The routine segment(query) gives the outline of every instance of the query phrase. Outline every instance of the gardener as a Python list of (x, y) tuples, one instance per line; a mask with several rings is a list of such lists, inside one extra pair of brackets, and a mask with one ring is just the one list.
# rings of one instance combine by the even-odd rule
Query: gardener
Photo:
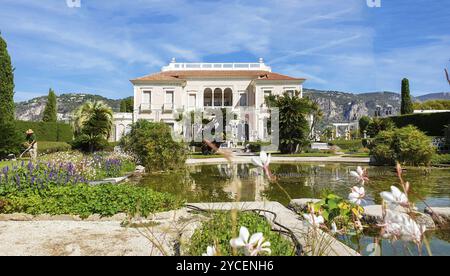
[(31, 129), (30, 129), (26, 131), (26, 141), (27, 151), (29, 152), (30, 156), (33, 160), (36, 160), (37, 156), (37, 144), (36, 137), (33, 130)]

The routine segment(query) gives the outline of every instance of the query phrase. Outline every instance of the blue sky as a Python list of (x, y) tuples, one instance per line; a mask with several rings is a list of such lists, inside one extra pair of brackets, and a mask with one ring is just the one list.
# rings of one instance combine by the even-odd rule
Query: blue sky
[(59, 93), (76, 92), (96, 93), (111, 98), (120, 98), (132, 95), (132, 88), (129, 79), (158, 71), (174, 57), (179, 61), (192, 62), (241, 62), (256, 61), (261, 56), (277, 72), (309, 79), (304, 86), (310, 88), (346, 91), (358, 93), (377, 91), (399, 91), (401, 78), (410, 78), (412, 94), (417, 95), (433, 92), (449, 92), (449, 86), (444, 77), (443, 69), (450, 66), (450, 8), (447, 0), (381, 0), (381, 8), (369, 8), (364, 0), (258, 0), (226, 0), (222, 1), (204, 0), (81, 0), (81, 8), (68, 8), (65, 0), (1, 0), (0, 15), (0, 30), (7, 41), (15, 68), (16, 100), (23, 100), (46, 94), (50, 86)]

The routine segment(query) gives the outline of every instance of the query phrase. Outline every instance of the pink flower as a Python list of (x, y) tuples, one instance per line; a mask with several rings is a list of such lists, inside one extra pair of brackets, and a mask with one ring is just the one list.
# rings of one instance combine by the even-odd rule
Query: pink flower
[(367, 175), (367, 170), (363, 170), (362, 167), (358, 166), (356, 171), (351, 171), (350, 174), (352, 176), (355, 178), (363, 185), (367, 182), (369, 181), (369, 179)]

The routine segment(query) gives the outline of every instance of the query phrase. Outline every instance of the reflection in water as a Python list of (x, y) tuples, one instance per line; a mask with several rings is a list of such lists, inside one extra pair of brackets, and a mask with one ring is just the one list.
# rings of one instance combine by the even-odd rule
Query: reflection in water
[[(250, 164), (233, 164), (190, 166), (183, 173), (157, 174), (146, 176), (140, 181), (139, 185), (149, 186), (155, 190), (171, 193), (188, 202), (221, 202), (232, 201), (239, 197), (241, 201), (261, 201), (265, 200), (276, 201), (286, 205), (289, 203), (289, 198), (317, 198), (327, 192), (332, 192), (346, 198), (352, 187), (358, 183), (349, 175), (350, 171), (355, 170), (357, 165), (335, 164), (321, 165), (320, 164), (271, 164), (271, 170), (277, 178), (278, 183), (269, 183), (263, 174), (262, 170)], [(415, 202), (421, 210), (424, 206), (419, 199), (424, 199), (429, 205), (435, 207), (450, 206), (450, 169), (433, 169), (428, 175), (421, 169), (410, 168), (404, 174), (405, 180), (410, 181), (413, 193), (410, 199)], [(394, 169), (389, 167), (368, 167), (370, 181), (366, 186), (366, 200), (365, 205), (377, 204), (381, 203), (380, 192), (390, 190), (390, 186), (398, 183)], [(434, 255), (449, 254), (450, 250), (449, 235), (448, 231), (429, 232), (430, 244)], [(342, 237), (345, 242), (363, 254), (368, 255), (367, 246), (375, 241), (370, 235), (359, 237)], [(392, 244), (386, 241), (382, 241), (381, 246), (384, 255), (403, 255), (418, 251), (404, 248), (402, 244)]]
[[(357, 184), (348, 172), (356, 169), (356, 165), (336, 164), (321, 165), (317, 164), (303, 164), (275, 164), (271, 166), (272, 171), (277, 177), (279, 183), (269, 183), (263, 174), (262, 170), (250, 164), (230, 164), (189, 166), (185, 172), (181, 173), (150, 175), (142, 179), (140, 185), (149, 186), (158, 191), (166, 191), (190, 202), (216, 202), (233, 201), (239, 193), (242, 201), (258, 201), (267, 200), (280, 202), (285, 205), (289, 203), (289, 198), (316, 198), (327, 192), (332, 192), (344, 197), (348, 195), (351, 187)], [(416, 202), (421, 207), (420, 199), (425, 199), (430, 206), (450, 206), (450, 169), (433, 169), (430, 174), (426, 174), (420, 169), (411, 168), (406, 171), (404, 176), (412, 185), (412, 191), (411, 200)], [(390, 186), (398, 182), (393, 168), (387, 167), (369, 167), (370, 182), (366, 185), (367, 197), (366, 204), (381, 203), (379, 192), (390, 190)], [(232, 181), (238, 179), (239, 185)], [(288, 197), (283, 190), (289, 193)]]

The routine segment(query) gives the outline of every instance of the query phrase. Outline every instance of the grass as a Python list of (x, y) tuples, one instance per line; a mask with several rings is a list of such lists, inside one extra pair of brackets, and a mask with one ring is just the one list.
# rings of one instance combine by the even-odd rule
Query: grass
[(336, 154), (328, 153), (323, 153), (317, 152), (319, 153), (303, 153), (291, 154), (287, 154), (275, 153), (271, 155), (274, 157), (326, 157), (337, 156)]
[(349, 153), (344, 155), (341, 157), (345, 157), (360, 158), (369, 158), (370, 156), (370, 154), (368, 153)]
[[(293, 256), (295, 251), (292, 243), (286, 238), (277, 232), (273, 232), (270, 223), (264, 218), (253, 212), (241, 212), (237, 214), (237, 219), (233, 219), (231, 212), (219, 212), (217, 213), (212, 213), (209, 221), (205, 222), (196, 230), (191, 238), (188, 247), (188, 255), (195, 256), (200, 256), (205, 253), (208, 246), (216, 246), (222, 256), (229, 256), (234, 255), (230, 246), (230, 239), (235, 238), (239, 236), (239, 228), (243, 226), (247, 227), (251, 234), (259, 232), (263, 233), (265, 240), (271, 243), (272, 256)], [(238, 251), (236, 255), (242, 255), (242, 251)]]
[(222, 158), (223, 156), (218, 154), (206, 155), (200, 154), (202, 153), (198, 154), (197, 153), (189, 155), (189, 159), (203, 159), (218, 158)]

